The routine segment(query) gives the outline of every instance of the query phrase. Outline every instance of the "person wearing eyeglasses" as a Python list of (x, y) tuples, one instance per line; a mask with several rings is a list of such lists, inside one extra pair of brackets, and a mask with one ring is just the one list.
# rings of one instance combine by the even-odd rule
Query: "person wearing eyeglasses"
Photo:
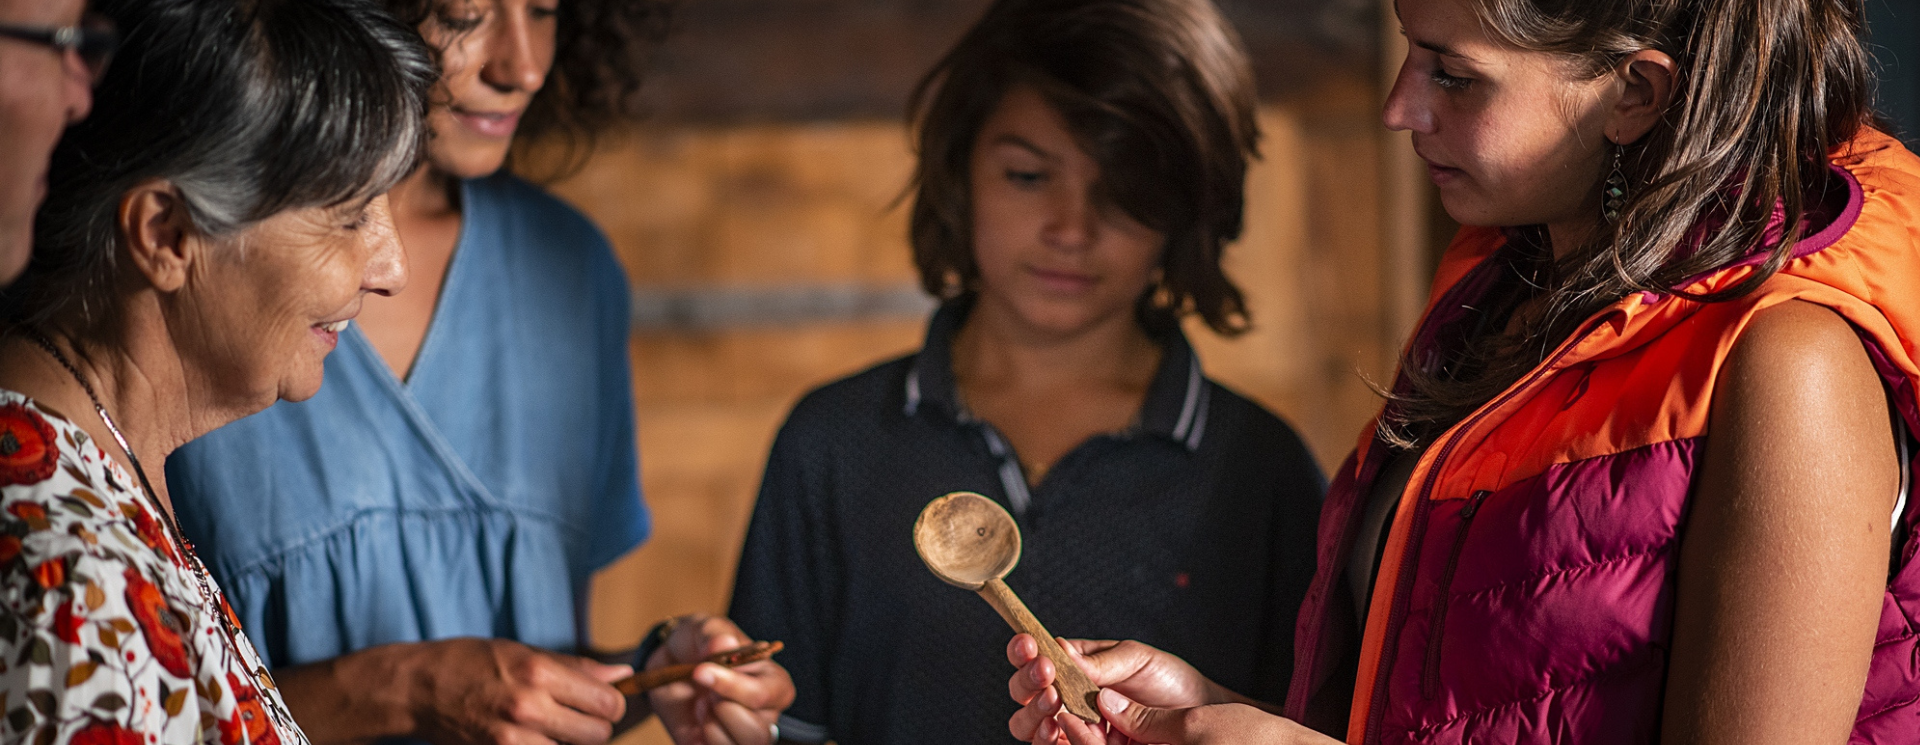
[(91, 84), (112, 48), (112, 31), (81, 25), (85, 6), (84, 0), (0, 0), (0, 288), (8, 285), (24, 270), (31, 252), (33, 215), (46, 191), (46, 173), (49, 155), (65, 127), (85, 116), (91, 105)]

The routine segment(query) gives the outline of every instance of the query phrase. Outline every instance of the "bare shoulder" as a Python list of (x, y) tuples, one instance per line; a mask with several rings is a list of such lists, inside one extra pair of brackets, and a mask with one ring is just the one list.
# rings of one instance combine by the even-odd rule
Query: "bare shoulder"
[(1735, 342), (1715, 386), (1702, 466), (1680, 549), (1672, 653), (1663, 723), (1664, 740), (1671, 742), (1843, 742), (1860, 707), (1884, 590), (1891, 512), (1900, 479), (1887, 401), (1862, 340), (1839, 314), (1823, 306), (1796, 301), (1760, 311)]
[(1722, 374), (1717, 404), (1758, 405), (1790, 412), (1809, 406), (1870, 404), (1884, 421), (1885, 398), (1863, 342), (1852, 326), (1834, 310), (1809, 302), (1793, 300), (1758, 312), (1736, 341)]
[(1828, 505), (1841, 493), (1858, 494), (1862, 508), (1883, 514), (1890, 506), (1899, 481), (1888, 401), (1860, 336), (1838, 313), (1826, 307), (1795, 300), (1757, 313), (1736, 342), (1717, 382), (1709, 430), (1709, 473), (1730, 479), (1731, 491), (1743, 499), (1794, 500), (1818, 493)]

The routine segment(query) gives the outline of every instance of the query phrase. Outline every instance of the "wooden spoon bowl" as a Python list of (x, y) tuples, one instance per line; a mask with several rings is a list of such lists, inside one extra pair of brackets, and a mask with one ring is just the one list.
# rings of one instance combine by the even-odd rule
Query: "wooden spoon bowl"
[(989, 499), (974, 493), (957, 492), (935, 500), (924, 508), (914, 526), (915, 549), (929, 568), (940, 579), (963, 589), (979, 591), (987, 581), (1005, 577), (1017, 564), (1021, 551), (1021, 538), (1017, 525), (1006, 511)]

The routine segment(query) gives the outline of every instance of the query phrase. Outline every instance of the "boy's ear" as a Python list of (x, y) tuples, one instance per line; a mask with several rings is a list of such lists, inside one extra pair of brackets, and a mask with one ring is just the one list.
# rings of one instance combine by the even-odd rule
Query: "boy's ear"
[(165, 292), (177, 290), (185, 284), (194, 249), (189, 240), (195, 231), (184, 197), (175, 185), (165, 179), (154, 179), (138, 184), (124, 193), (120, 201), (117, 217), (125, 248), (133, 265), (155, 289)]
[(1611, 142), (1622, 145), (1632, 144), (1642, 138), (1658, 124), (1673, 101), (1677, 86), (1677, 66), (1670, 56), (1657, 50), (1642, 50), (1626, 57), (1615, 69), (1615, 77), (1621, 87), (1620, 96), (1609, 116), (1606, 135)]

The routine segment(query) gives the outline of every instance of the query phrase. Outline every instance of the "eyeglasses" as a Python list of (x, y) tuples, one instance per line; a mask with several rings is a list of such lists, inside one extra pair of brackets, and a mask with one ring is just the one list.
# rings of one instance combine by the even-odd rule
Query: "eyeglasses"
[(0, 24), (0, 37), (8, 38), (40, 44), (62, 52), (75, 52), (85, 66), (93, 84), (97, 84), (104, 75), (111, 59), (119, 44), (119, 35), (112, 21), (105, 16), (89, 13), (83, 19), (80, 25), (61, 27), (35, 27)]

